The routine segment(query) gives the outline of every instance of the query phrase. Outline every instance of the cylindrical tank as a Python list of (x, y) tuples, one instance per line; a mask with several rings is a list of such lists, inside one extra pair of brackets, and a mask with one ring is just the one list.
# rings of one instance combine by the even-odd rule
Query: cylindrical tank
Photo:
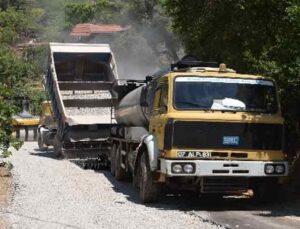
[(142, 105), (143, 101), (143, 97), (145, 92), (145, 86), (141, 86), (132, 91), (125, 96), (120, 102), (117, 106), (115, 110), (115, 117), (118, 124), (122, 124), (126, 126), (146, 126), (148, 122), (148, 120), (145, 114), (145, 110)]

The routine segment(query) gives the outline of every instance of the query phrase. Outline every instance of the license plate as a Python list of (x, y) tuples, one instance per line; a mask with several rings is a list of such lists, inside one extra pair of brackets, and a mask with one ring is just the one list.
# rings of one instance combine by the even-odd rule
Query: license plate
[(182, 158), (196, 158), (194, 157), (201, 158), (207, 158), (211, 157), (211, 152), (195, 151), (178, 151), (177, 153), (177, 157)]

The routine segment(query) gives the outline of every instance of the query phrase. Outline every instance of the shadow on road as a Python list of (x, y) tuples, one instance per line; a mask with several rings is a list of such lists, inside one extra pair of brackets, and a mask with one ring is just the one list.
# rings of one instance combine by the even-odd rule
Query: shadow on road
[[(235, 211), (249, 211), (259, 216), (266, 217), (296, 216), (300, 217), (300, 202), (296, 203), (292, 200), (269, 203), (258, 203), (249, 197), (239, 196), (231, 196), (220, 198), (209, 198), (206, 196), (197, 196), (196, 194), (189, 192), (175, 193), (170, 190), (163, 190), (158, 203), (152, 204), (147, 204), (148, 207), (171, 210), (192, 211), (208, 211), (212, 212)], [(115, 192), (119, 192), (126, 196), (128, 200), (137, 204), (142, 204), (139, 200), (139, 195), (137, 190), (135, 190), (131, 182), (122, 182), (118, 181), (107, 171), (96, 171), (94, 172), (103, 174), (110, 182)]]
[(33, 156), (45, 157), (48, 158), (57, 160), (61, 160), (61, 158), (56, 155), (53, 150), (53, 149), (44, 150), (44, 151), (41, 150), (37, 148), (33, 150), (35, 151), (33, 152), (28, 153)]

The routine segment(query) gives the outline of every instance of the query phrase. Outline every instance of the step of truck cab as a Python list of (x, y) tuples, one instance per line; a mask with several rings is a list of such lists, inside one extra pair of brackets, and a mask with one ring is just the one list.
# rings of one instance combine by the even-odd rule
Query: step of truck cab
[(61, 91), (68, 90), (76, 91), (85, 90), (111, 90), (113, 86), (113, 82), (95, 81), (59, 81), (58, 84)]

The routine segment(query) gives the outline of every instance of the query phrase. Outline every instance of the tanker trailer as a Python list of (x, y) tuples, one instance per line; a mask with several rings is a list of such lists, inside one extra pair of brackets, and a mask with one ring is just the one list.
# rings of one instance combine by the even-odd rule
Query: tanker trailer
[(116, 179), (121, 180), (131, 176), (135, 187), (139, 190), (141, 202), (152, 202), (158, 199), (161, 186), (166, 186), (176, 189), (193, 191), (202, 195), (216, 195), (220, 198), (224, 195), (241, 194), (252, 189), (255, 198), (262, 200), (272, 199), (276, 193), (283, 177), (287, 176), (289, 169), (284, 150), (283, 135), (283, 119), (280, 112), (278, 101), (276, 85), (272, 79), (260, 76), (240, 74), (228, 68), (223, 64), (218, 67), (207, 67), (206, 63), (194, 61), (190, 63), (183, 61), (172, 66), (170, 71), (158, 74), (150, 81), (125, 94), (115, 108), (115, 115), (117, 123), (111, 130), (111, 150), (109, 156), (111, 164), (111, 173)]

